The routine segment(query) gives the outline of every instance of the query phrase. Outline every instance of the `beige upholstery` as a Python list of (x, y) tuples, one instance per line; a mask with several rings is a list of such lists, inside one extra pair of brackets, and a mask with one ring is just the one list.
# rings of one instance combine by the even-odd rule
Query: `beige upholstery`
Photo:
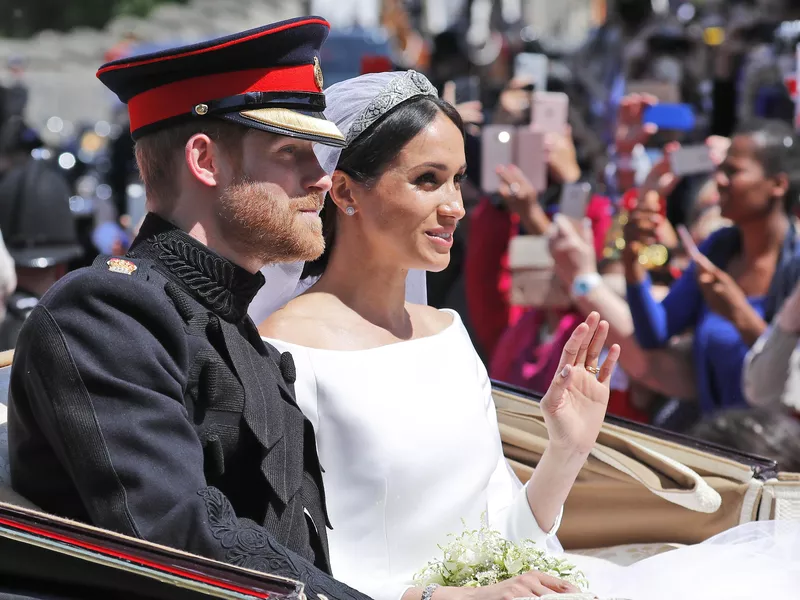
[[(607, 548), (635, 544), (695, 544), (742, 523), (763, 519), (800, 520), (800, 474), (781, 474), (775, 479), (764, 481), (756, 477), (753, 468), (746, 463), (705, 451), (690, 444), (680, 444), (606, 422), (599, 436), (596, 446), (581, 472), (567, 500), (558, 537), (565, 549)], [(495, 390), (494, 396), (505, 454), (516, 473), (524, 481), (530, 477), (547, 443), (547, 433), (538, 403), (513, 393)]]

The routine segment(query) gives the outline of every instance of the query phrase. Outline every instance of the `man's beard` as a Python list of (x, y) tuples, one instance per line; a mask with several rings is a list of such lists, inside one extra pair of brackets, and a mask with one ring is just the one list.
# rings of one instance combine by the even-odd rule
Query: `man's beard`
[(253, 181), (244, 176), (226, 188), (221, 197), (219, 207), (220, 227), (226, 241), (237, 253), (257, 259), (264, 264), (315, 260), (323, 253), (325, 245), (320, 220), (306, 222), (298, 210), (319, 210), (325, 197), (321, 194), (312, 194), (297, 198), (290, 198), (277, 186)]

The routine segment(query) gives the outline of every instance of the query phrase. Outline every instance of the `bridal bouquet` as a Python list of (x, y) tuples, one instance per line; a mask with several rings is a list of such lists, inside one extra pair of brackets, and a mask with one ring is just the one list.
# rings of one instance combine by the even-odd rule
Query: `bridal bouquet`
[(440, 548), (443, 552), (443, 558), (430, 561), (421, 572), (415, 575), (415, 584), (422, 587), (434, 583), (445, 586), (464, 587), (482, 587), (498, 583), (533, 570), (548, 574), (569, 582), (584, 590), (589, 586), (583, 573), (565, 560), (548, 555), (531, 540), (526, 540), (518, 544), (503, 539), (499, 532), (490, 529), (484, 517), (478, 530), (467, 530), (448, 544)]

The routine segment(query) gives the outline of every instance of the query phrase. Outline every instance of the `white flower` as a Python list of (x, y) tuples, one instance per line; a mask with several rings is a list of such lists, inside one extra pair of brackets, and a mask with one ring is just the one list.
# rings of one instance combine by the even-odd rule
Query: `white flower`
[(558, 577), (584, 589), (588, 586), (584, 574), (562, 559), (550, 556), (536, 546), (535, 542), (527, 539), (516, 545), (502, 538), (499, 532), (490, 529), (484, 514), (481, 519), (481, 527), (477, 530), (467, 530), (448, 544), (442, 547), (443, 559), (430, 561), (415, 577), (415, 583), (421, 586), (436, 583), (440, 585), (462, 587), (480, 587), (494, 584), (531, 570), (536, 570)]

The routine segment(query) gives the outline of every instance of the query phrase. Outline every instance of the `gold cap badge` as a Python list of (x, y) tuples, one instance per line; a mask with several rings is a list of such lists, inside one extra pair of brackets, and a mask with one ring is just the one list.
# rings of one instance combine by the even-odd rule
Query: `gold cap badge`
[(113, 258), (107, 261), (107, 264), (111, 272), (130, 275), (137, 270), (137, 266), (133, 262), (123, 259)]
[(315, 82), (319, 89), (322, 90), (324, 86), (324, 82), (322, 70), (319, 58), (315, 56), (314, 59), (314, 74)]

